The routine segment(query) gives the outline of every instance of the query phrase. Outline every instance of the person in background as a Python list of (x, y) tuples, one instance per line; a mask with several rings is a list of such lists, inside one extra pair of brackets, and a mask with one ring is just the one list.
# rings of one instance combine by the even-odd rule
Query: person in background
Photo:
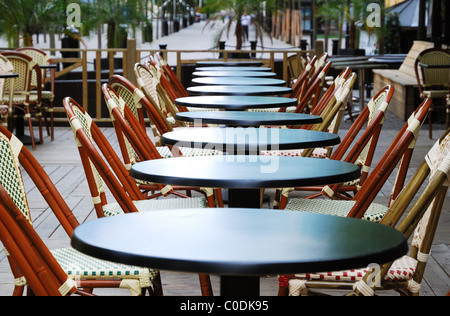
[(241, 24), (243, 29), (244, 39), (246, 41), (248, 41), (249, 35), (249, 26), (251, 22), (251, 16), (248, 15), (247, 12), (244, 12), (244, 15), (242, 15), (241, 20)]

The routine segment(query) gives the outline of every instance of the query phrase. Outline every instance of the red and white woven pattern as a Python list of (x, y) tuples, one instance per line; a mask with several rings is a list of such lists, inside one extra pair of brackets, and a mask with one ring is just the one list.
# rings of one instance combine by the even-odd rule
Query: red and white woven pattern
[[(283, 150), (277, 151), (273, 150), (275, 151), (262, 151), (261, 150), (260, 155), (267, 156), (276, 156), (295, 157), (301, 157), (303, 152), (303, 150)], [(328, 153), (328, 150), (324, 148), (316, 148), (313, 152), (311, 156), (311, 157), (316, 158), (326, 158)]]
[[(363, 269), (349, 270), (344, 271), (332, 272), (314, 273), (290, 275), (291, 276), (280, 276), (279, 279), (280, 286), (287, 285), (291, 279), (310, 280), (336, 281), (349, 282), (355, 282), (361, 280), (369, 270), (366, 268)], [(393, 263), (389, 271), (385, 276), (384, 281), (404, 281), (409, 280), (413, 277), (417, 264), (417, 260), (408, 256), (404, 256)]]

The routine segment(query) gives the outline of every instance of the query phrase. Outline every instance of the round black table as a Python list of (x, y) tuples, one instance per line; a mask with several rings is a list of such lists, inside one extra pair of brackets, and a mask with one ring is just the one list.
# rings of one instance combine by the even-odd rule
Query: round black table
[(213, 149), (224, 152), (228, 154), (259, 154), (260, 151), (269, 150), (284, 150), (323, 147), (336, 145), (340, 143), (340, 138), (338, 135), (329, 133), (298, 129), (262, 128), (246, 128), (240, 127), (236, 128), (230, 127), (225, 128), (213, 127), (205, 128), (196, 127), (177, 130), (162, 135), (161, 140), (165, 145), (192, 148), (206, 148)]
[(284, 211), (239, 209), (191, 209), (189, 210), (159, 211), (129, 214), (95, 220), (78, 226), (74, 231), (71, 242), (73, 248), (90, 256), (110, 261), (126, 264), (180, 272), (216, 274), (221, 276), (221, 296), (258, 296), (260, 292), (259, 277), (269, 274), (284, 274), (332, 271), (366, 267), (373, 263), (383, 264), (394, 261), (408, 252), (407, 243), (403, 234), (386, 226), (359, 220), (326, 215)]
[(193, 84), (198, 85), (237, 85), (258, 86), (285, 86), (287, 81), (277, 79), (273, 79), (252, 77), (203, 77), (201, 78), (194, 78), (192, 81)]
[(218, 86), (199, 86), (191, 87), (187, 88), (188, 93), (192, 95), (200, 95), (219, 96), (223, 95), (246, 96), (265, 96), (284, 95), (292, 93), (292, 89), (287, 87), (265, 86), (226, 86), (220, 85)]
[(0, 73), (0, 79), (8, 79), (15, 78), (19, 77), (19, 75), (15, 73)]
[(276, 97), (256, 96), (194, 96), (190, 97), (179, 98), (174, 101), (177, 106), (201, 108), (209, 108), (225, 110), (241, 110), (267, 108), (280, 108), (284, 107), (297, 106), (298, 102), (295, 98)]
[(235, 67), (237, 66), (233, 67), (215, 66), (217, 67), (199, 67), (194, 70), (197, 71), (260, 71), (271, 72), (272, 70), (271, 68), (267, 67)]
[(274, 78), (276, 77), (276, 73), (271, 72), (245, 71), (198, 71), (200, 72), (195, 72), (191, 75), (194, 77), (246, 77), (267, 78)]
[(133, 178), (150, 182), (203, 187), (228, 189), (228, 207), (261, 208), (261, 189), (267, 189), (335, 184), (354, 180), (360, 177), (360, 171), (356, 165), (332, 160), (309, 158), (245, 155), (225, 155), (217, 157), (184, 157), (172, 159), (159, 159), (135, 164), (130, 171)]
[(243, 126), (247, 127), (272, 126), (308, 125), (322, 123), (323, 121), (322, 117), (306, 114), (278, 112), (254, 112), (232, 111), (208, 111), (204, 112), (181, 112), (176, 115), (177, 120), (202, 124), (221, 124), (231, 126)]
[(258, 67), (263, 65), (263, 63), (259, 61), (199, 61), (195, 64), (200, 67), (213, 67), (217, 66), (228, 67), (248, 67), (246, 66), (254, 67)]

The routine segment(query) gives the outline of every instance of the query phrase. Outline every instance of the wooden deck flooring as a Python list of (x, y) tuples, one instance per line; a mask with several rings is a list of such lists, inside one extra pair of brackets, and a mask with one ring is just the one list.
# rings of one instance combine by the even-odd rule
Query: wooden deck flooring
[[(34, 153), (36, 158), (43, 166), (81, 223), (92, 220), (96, 218), (92, 202), (73, 137), (72, 131), (68, 128), (58, 127), (56, 131), (56, 140), (52, 144), (47, 137), (44, 145), (40, 145)], [(422, 289), (421, 295), (428, 296), (438, 296), (445, 295), (450, 289), (450, 251), (449, 247), (450, 237), (450, 205), (447, 204), (443, 212), (437, 234), (434, 243), (432, 255), (428, 264)], [(24, 179), (31, 208), (35, 228), (49, 248), (56, 248), (69, 246), (69, 239), (45, 204), (42, 197), (25, 174)], [(162, 279), (165, 295), (174, 296), (198, 296), (200, 293), (197, 275), (162, 271)], [(0, 295), (5, 296), (11, 295), (14, 281), (11, 274), (5, 253), (2, 248), (0, 255)], [(410, 172), (412, 174), (434, 142), (428, 139), (424, 128), (418, 141)], [(384, 129), (377, 152), (377, 157), (375, 161), (383, 154), (403, 123), (399, 125), (393, 123), (391, 127)], [(270, 296), (277, 295), (278, 286), (276, 276), (268, 276), (261, 279), (261, 294)], [(381, 202), (387, 201), (393, 181), (389, 182), (377, 199)], [(96, 294), (117, 295), (129, 295), (126, 290), (97, 291)], [(113, 128), (104, 128), (103, 130), (112, 143), (116, 143), (115, 135)], [(219, 294), (219, 284), (218, 277), (212, 276), (215, 294)], [(435, 131), (435, 138), (444, 131)], [(344, 128), (341, 133), (346, 133)]]

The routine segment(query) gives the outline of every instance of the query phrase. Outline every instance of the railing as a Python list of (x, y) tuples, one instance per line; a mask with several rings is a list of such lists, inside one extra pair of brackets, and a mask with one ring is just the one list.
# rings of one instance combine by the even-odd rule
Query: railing
[[(93, 97), (89, 95), (89, 76), (91, 72), (95, 72), (95, 113), (90, 113), (95, 121), (110, 121), (110, 119), (102, 117), (103, 96), (101, 94), (102, 74), (108, 72), (109, 76), (115, 74), (118, 69), (115, 69), (115, 59), (121, 59), (123, 66), (123, 75), (133, 82), (135, 82), (134, 66), (137, 62), (141, 62), (157, 52), (162, 52), (172, 67), (175, 67), (178, 77), (181, 78), (182, 74), (183, 65), (190, 64), (194, 64), (198, 61), (210, 60), (225, 61), (229, 60), (231, 54), (238, 53), (249, 53), (256, 57), (250, 58), (254, 61), (261, 61), (267, 66), (275, 70), (275, 62), (282, 60), (282, 78), (288, 81), (288, 57), (292, 55), (297, 55), (299, 59), (301, 54), (321, 54), (320, 47), (317, 51), (292, 49), (293, 50), (249, 50), (244, 51), (222, 50), (193, 50), (189, 51), (179, 50), (148, 50), (137, 49), (135, 40), (128, 40), (127, 49), (44, 49), (54, 56), (53, 63), (63, 63), (67, 66), (56, 73), (56, 80), (71, 72), (81, 72), (82, 90), (82, 100), (78, 100), (87, 111), (89, 103), (93, 101)], [(75, 58), (64, 58), (57, 56), (60, 53), (68, 53), (75, 52), (81, 57)], [(101, 64), (102, 58), (108, 60), (108, 69), (102, 69)], [(64, 111), (58, 104), (55, 104), (55, 113)], [(195, 54), (197, 58), (185, 58), (189, 55)], [(64, 121), (64, 119), (56, 117), (55, 122)], [(233, 59), (234, 62), (240, 59)], [(57, 96), (60, 91), (56, 91)]]

